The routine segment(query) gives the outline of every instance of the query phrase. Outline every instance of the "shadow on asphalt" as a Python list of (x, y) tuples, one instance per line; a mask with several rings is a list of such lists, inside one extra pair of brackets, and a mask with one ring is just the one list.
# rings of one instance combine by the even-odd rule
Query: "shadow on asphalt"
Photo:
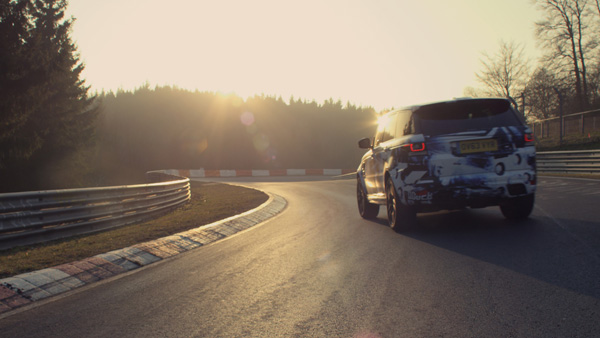
[[(556, 220), (534, 214), (528, 219), (520, 222), (512, 222), (505, 219), (497, 208), (488, 208), (473, 210), (449, 211), (418, 215), (418, 226), (397, 236), (404, 236), (480, 260), (497, 265), (551, 284), (600, 299), (600, 261), (597, 251), (569, 236), (556, 222), (567, 224), (568, 220)], [(387, 227), (386, 209), (382, 208), (378, 218), (372, 222)], [(598, 228), (599, 224), (588, 224), (588, 226)]]

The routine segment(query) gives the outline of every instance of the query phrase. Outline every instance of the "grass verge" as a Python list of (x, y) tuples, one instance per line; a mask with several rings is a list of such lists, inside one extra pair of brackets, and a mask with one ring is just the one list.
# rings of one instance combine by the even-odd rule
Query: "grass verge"
[(214, 222), (252, 209), (264, 203), (268, 198), (266, 194), (257, 190), (219, 183), (191, 182), (191, 201), (174, 211), (152, 220), (96, 234), (73, 237), (66, 239), (0, 251), (0, 278), (8, 277), (22, 273), (41, 269), (75, 261), (110, 251), (174, 234)]
[(552, 151), (586, 150), (591, 150), (600, 149), (600, 133), (596, 132), (587, 137), (583, 135), (573, 135), (565, 136), (561, 145), (558, 138), (537, 138), (536, 147), (537, 152)]

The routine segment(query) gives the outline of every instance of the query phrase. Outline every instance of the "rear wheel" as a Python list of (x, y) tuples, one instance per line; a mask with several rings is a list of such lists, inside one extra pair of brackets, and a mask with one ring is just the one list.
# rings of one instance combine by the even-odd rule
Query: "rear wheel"
[(409, 229), (416, 225), (416, 212), (410, 207), (403, 204), (399, 199), (392, 181), (388, 178), (386, 182), (386, 195), (387, 209), (388, 223), (393, 230), (397, 232), (401, 232)]
[(372, 219), (378, 216), (379, 210), (379, 205), (369, 203), (365, 192), (360, 181), (358, 179), (357, 184), (357, 198), (359, 213), (362, 218), (368, 219)]
[(534, 194), (530, 194), (525, 196), (512, 198), (500, 205), (500, 209), (502, 213), (507, 219), (514, 220), (518, 220), (527, 218), (531, 213), (533, 209), (534, 203)]

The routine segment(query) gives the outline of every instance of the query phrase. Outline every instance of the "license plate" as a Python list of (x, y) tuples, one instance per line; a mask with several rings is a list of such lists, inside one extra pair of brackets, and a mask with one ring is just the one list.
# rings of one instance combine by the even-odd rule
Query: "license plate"
[(458, 148), (460, 154), (465, 154), (483, 152), (489, 152), (498, 150), (498, 145), (496, 139), (487, 139), (483, 140), (461, 141)]

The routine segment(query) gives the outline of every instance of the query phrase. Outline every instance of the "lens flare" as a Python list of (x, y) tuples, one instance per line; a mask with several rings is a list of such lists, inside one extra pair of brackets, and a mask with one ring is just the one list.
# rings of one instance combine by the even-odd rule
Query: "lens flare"
[(205, 138), (202, 139), (202, 140), (197, 143), (196, 144), (196, 151), (198, 154), (202, 154), (208, 147), (208, 140)]
[(261, 133), (262, 134), (258, 134), (253, 137), (253, 142), (254, 146), (257, 151), (262, 152), (266, 151), (268, 149), (270, 144), (269, 139), (267, 136)]
[(247, 112), (242, 113), (240, 119), (242, 124), (246, 126), (250, 126), (254, 124), (255, 120), (254, 116), (251, 112), (245, 111)]

